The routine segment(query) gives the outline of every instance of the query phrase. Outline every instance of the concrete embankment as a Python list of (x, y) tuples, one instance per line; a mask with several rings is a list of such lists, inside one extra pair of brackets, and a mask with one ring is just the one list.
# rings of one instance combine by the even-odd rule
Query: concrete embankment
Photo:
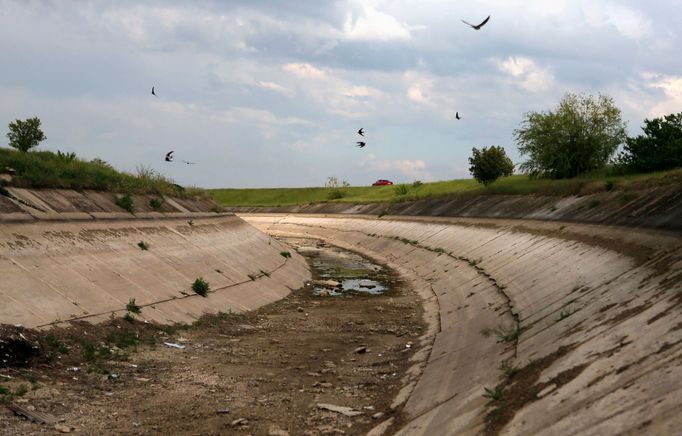
[(622, 191), (608, 191), (578, 196), (530, 195), (460, 195), (426, 198), (412, 201), (385, 203), (356, 204), (344, 202), (334, 202), (275, 207), (228, 207), (229, 211), (240, 213), (354, 214), (380, 216), (387, 215), (482, 218), (503, 218), (577, 222), (599, 224), (646, 227), (673, 230), (682, 230), (682, 186), (670, 185), (645, 189)]
[[(135, 196), (136, 215), (125, 212), (114, 204), (113, 194), (59, 190), (39, 191), (10, 188), (11, 196), (0, 196), (0, 323), (19, 324), (29, 327), (42, 327), (77, 319), (95, 322), (126, 314), (126, 305), (132, 299), (143, 309), (137, 318), (162, 323), (191, 322), (206, 313), (250, 310), (280, 299), (303, 284), (310, 274), (304, 259), (293, 251), (289, 259), (279, 254), (289, 249), (233, 215), (210, 212), (212, 205), (206, 202), (166, 198), (161, 210), (150, 210), (147, 197)], [(199, 276), (209, 283), (210, 291), (206, 297), (198, 296), (190, 287)]]
[(362, 253), (396, 268), (424, 298), (431, 332), (421, 339), (422, 351), (413, 356), (414, 367), (403, 381), (406, 387), (394, 405), (404, 404), (402, 419), (384, 424), (398, 426), (400, 434), (473, 434), (483, 432), (510, 434), (676, 434), (682, 426), (679, 405), (682, 401), (682, 243), (679, 232), (519, 220), (337, 216), (270, 215), (241, 215), (247, 221), (271, 234), (312, 237)]

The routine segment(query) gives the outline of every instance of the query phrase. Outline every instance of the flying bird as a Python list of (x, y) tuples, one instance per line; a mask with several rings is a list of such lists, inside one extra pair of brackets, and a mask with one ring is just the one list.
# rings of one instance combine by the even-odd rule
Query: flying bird
[(158, 96), (155, 92), (155, 88), (156, 87), (152, 86), (151, 94), (158, 98)]
[(359, 129), (357, 133), (361, 136), (364, 136), (364, 131), (362, 127), (361, 129)]
[(365, 142), (357, 142), (357, 146), (361, 148), (365, 147), (366, 143), (365, 145)]
[(195, 162), (190, 162), (183, 160), (182, 161), (182, 162), (189, 165), (193, 165), (197, 163)]
[(460, 20), (464, 23), (476, 30), (480, 30), (489, 20), (490, 18), (490, 14), (484, 21), (477, 25), (474, 25), (463, 20)]
[(168, 162), (172, 162), (173, 160), (173, 155), (174, 151), (169, 151), (165, 156), (165, 161)]
[(462, 117), (460, 117), (458, 112), (456, 112), (455, 118), (458, 120), (462, 119), (460, 118)]

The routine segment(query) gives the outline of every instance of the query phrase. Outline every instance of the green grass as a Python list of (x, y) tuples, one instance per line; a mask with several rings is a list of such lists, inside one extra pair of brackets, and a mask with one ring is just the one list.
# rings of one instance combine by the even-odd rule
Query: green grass
[(206, 196), (205, 191), (195, 188), (183, 188), (150, 168), (142, 166), (137, 168), (136, 175), (118, 171), (102, 160), (85, 161), (71, 154), (55, 153), (48, 151), (39, 151), (21, 152), (11, 149), (0, 147), (0, 174), (13, 169), (11, 186), (30, 188), (60, 188), (80, 190), (88, 189), (111, 192), (122, 192), (132, 194), (153, 194), (159, 196), (166, 195), (187, 198), (194, 198)]
[(320, 187), (298, 188), (216, 189), (208, 190), (216, 202), (224, 206), (285, 206), (324, 202), (365, 203), (406, 201), (425, 198), (458, 195), (517, 194), (525, 195), (538, 194), (557, 196), (580, 195), (608, 191), (625, 191), (650, 187), (682, 183), (682, 168), (674, 170), (643, 174), (613, 175), (610, 170), (603, 170), (571, 179), (556, 180), (546, 179), (531, 179), (525, 175), (516, 175), (503, 178), (486, 187), (471, 179), (463, 179), (428, 183), (424, 183), (416, 187), (412, 185), (388, 186), (364, 186), (343, 188), (344, 197), (330, 200), (330, 193), (340, 188), (324, 188)]

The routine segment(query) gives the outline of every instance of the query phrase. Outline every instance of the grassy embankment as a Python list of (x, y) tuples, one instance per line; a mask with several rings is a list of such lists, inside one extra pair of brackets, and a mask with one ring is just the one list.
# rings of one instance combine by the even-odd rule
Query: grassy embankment
[[(416, 186), (409, 184), (399, 186), (372, 186), (337, 188), (276, 188), (254, 189), (213, 189), (209, 190), (215, 201), (224, 206), (282, 206), (326, 202), (366, 203), (407, 201), (432, 197), (456, 195), (475, 195), (498, 194), (518, 195), (535, 194), (559, 196), (580, 195), (613, 190), (622, 191), (674, 184), (682, 184), (682, 168), (668, 171), (643, 174), (619, 175), (609, 175), (604, 171), (570, 179), (557, 180), (543, 179), (531, 179), (525, 175), (516, 175), (501, 179), (486, 188), (472, 179), (465, 179), (426, 183)], [(344, 197), (331, 199), (341, 192)]]
[(49, 151), (43, 151), (21, 152), (5, 148), (0, 148), (0, 173), (9, 172), (12, 176), (12, 180), (5, 185), (29, 188), (60, 188), (80, 190), (89, 189), (100, 191), (134, 194), (143, 194), (164, 195), (188, 198), (202, 197), (206, 195), (205, 191), (197, 188), (184, 188), (177, 185), (170, 180), (148, 168), (138, 167), (137, 175), (118, 171), (102, 160), (85, 161), (78, 158), (73, 154), (54, 153)]

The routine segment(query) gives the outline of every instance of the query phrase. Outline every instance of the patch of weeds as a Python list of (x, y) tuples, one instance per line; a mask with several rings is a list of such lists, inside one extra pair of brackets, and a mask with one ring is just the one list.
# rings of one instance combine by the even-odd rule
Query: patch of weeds
[(203, 297), (206, 297), (209, 290), (210, 290), (209, 283), (205, 281), (202, 277), (198, 277), (194, 282), (191, 287), (194, 292), (199, 295)]
[(129, 312), (125, 312), (127, 313), (123, 316), (123, 320), (124, 320), (130, 323), (133, 323), (135, 320), (134, 316)]
[(29, 390), (27, 385), (26, 384), (22, 384), (15, 390), (14, 394), (16, 397), (20, 397), (26, 394)]
[(281, 254), (280, 255), (286, 259), (293, 257), (289, 251), (283, 251), (279, 253)]
[(611, 180), (607, 180), (604, 185), (604, 189), (607, 191), (612, 191), (615, 186), (615, 182)]
[(90, 362), (94, 361), (96, 356), (96, 349), (94, 344), (90, 343), (86, 343), (83, 347), (83, 357), (85, 361)]
[(190, 227), (194, 226), (194, 224), (193, 220), (189, 219), (191, 220), (188, 220), (187, 222)]
[(419, 180), (417, 180), (412, 183), (412, 187), (416, 189), (420, 188), (423, 184), (423, 182)]
[(260, 271), (261, 275), (266, 277), (270, 277), (270, 273), (268, 273), (268, 272), (261, 269)]
[(139, 337), (134, 332), (126, 330), (121, 330), (109, 333), (105, 338), (105, 342), (108, 344), (112, 344), (119, 348), (124, 349), (132, 346), (136, 346), (139, 342)]
[(224, 209), (219, 206), (215, 205), (211, 208), (211, 211), (216, 214), (224, 212)]
[(556, 205), (552, 205), (549, 210), (551, 211), (549, 212), (554, 212), (559, 209), (557, 207)]
[(518, 367), (517, 367), (508, 359), (501, 361), (499, 368), (502, 377), (505, 381), (506, 380), (510, 378), (518, 371)]
[(389, 209), (387, 208), (385, 208), (381, 210), (378, 215), (378, 218), (380, 218), (388, 214), (389, 213)]
[(483, 259), (481, 258), (477, 259), (474, 259), (468, 260), (468, 264), (473, 267), (477, 266), (478, 264), (482, 262)]
[(440, 256), (440, 254), (444, 254), (445, 252), (446, 251), (442, 248), (438, 247), (434, 249), (433, 250), (433, 251), (439, 254)]
[(68, 354), (69, 352), (69, 348), (60, 340), (51, 333), (47, 335), (45, 339), (48, 346), (57, 350), (59, 353), (64, 354)]
[(162, 198), (154, 197), (149, 200), (149, 205), (152, 209), (156, 211), (160, 211), (162, 208), (164, 203), (164, 199)]
[(484, 387), (484, 392), (483, 397), (488, 398), (488, 405), (494, 405), (500, 401), (504, 398), (505, 392), (504, 385), (498, 384), (493, 389), (487, 388), (489, 387)]
[(340, 199), (345, 197), (345, 192), (340, 189), (336, 188), (330, 190), (327, 196), (328, 200), (333, 200)]
[(255, 274), (248, 274), (248, 276), (251, 281), (255, 281), (257, 277)]
[(592, 209), (600, 205), (601, 204), (600, 200), (594, 199), (593, 199), (588, 202), (588, 208), (591, 209)]
[(407, 186), (403, 184), (396, 186), (394, 190), (395, 190), (396, 195), (399, 196), (406, 195), (409, 191)]
[(141, 250), (146, 251), (149, 249), (149, 244), (144, 241), (139, 241), (137, 245)]
[(126, 307), (127, 310), (132, 313), (137, 314), (141, 313), (141, 307), (136, 304), (135, 298), (131, 298), (127, 304)]
[(134, 214), (135, 210), (134, 202), (132, 197), (128, 194), (124, 194), (126, 195), (118, 196), (115, 201), (115, 204), (132, 214)]
[(516, 341), (521, 331), (515, 326), (511, 326), (507, 327), (503, 326), (498, 326), (494, 328), (486, 328), (481, 330), (481, 334), (485, 337), (495, 336), (499, 341), (503, 342), (508, 343)]

